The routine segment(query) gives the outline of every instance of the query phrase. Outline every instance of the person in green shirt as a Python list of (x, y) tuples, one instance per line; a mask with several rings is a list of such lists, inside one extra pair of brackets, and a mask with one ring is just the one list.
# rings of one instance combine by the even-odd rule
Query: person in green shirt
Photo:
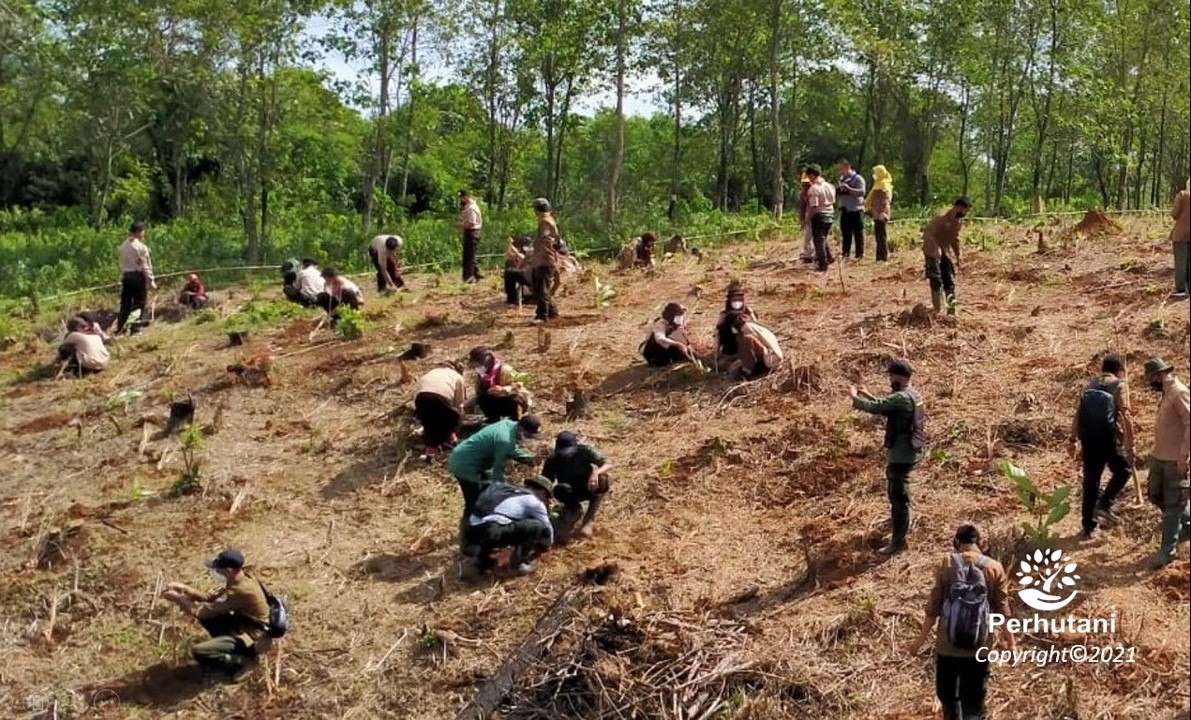
[(554, 497), (563, 503), (564, 511), (559, 526), (558, 542), (565, 542), (569, 537), (583, 510), (582, 505), (585, 501), (588, 505), (577, 532), (584, 538), (592, 537), (595, 516), (610, 486), (610, 479), (608, 475), (611, 465), (603, 454), (592, 446), (579, 443), (577, 436), (572, 431), (562, 431), (556, 438), (554, 451), (544, 463), (541, 474), (555, 483), (553, 491)]
[(505, 467), (509, 460), (532, 466), (536, 459), (536, 455), (521, 446), (526, 440), (540, 439), (540, 421), (533, 415), (518, 420), (506, 419), (490, 424), (458, 444), (449, 456), (447, 467), (459, 484), (464, 502), (461, 525), (465, 523), (480, 493), (490, 484), (505, 482)]
[(888, 544), (878, 551), (883, 554), (891, 555), (904, 550), (911, 519), (908, 487), (911, 472), (921, 457), (924, 441), (925, 412), (920, 393), (911, 385), (912, 367), (908, 361), (899, 359), (890, 363), (888, 370), (892, 393), (882, 398), (876, 398), (861, 387), (851, 386), (850, 393), (854, 409), (886, 417), (885, 439), (887, 492), (891, 507), (892, 537)]

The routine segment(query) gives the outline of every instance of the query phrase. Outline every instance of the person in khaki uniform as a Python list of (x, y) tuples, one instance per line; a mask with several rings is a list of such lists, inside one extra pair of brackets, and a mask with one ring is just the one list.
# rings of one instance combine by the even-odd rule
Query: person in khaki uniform
[[(933, 574), (933, 586), (925, 608), (925, 616), (918, 635), (908, 649), (911, 657), (919, 652), (934, 629), (938, 626), (935, 645), (936, 661), (936, 695), (943, 706), (944, 720), (968, 720), (983, 717), (990, 663), (976, 659), (978, 649), (956, 648), (949, 639), (947, 629), (942, 622), (944, 602), (956, 577), (956, 553), (966, 565), (979, 566), (984, 574), (988, 592), (989, 611), (1009, 617), (1010, 580), (1001, 563), (984, 555), (982, 551), (983, 536), (979, 526), (965, 522), (957, 528), (952, 543), (954, 551), (941, 558)], [(1013, 634), (1006, 632), (1005, 637), (1009, 651), (1017, 648)]]
[(553, 293), (557, 289), (558, 271), (560, 260), (557, 247), (560, 240), (560, 234), (549, 203), (545, 198), (538, 198), (533, 201), (533, 208), (537, 218), (538, 227), (529, 260), (534, 295), (536, 300), (534, 323), (544, 322), (559, 315), (553, 299)]
[(161, 596), (196, 618), (212, 637), (192, 647), (192, 655), (199, 664), (213, 671), (225, 673), (232, 682), (239, 682), (246, 677), (254, 662), (258, 645), (268, 631), (270, 612), (263, 585), (244, 571), (244, 556), (237, 550), (228, 548), (206, 563), (209, 569), (225, 581), (225, 586), (211, 593), (204, 593), (180, 583), (171, 583)]
[(1175, 289), (1170, 296), (1175, 299), (1186, 299), (1191, 288), (1191, 180), (1188, 180), (1186, 187), (1175, 196), (1171, 214), (1175, 221), (1171, 231), (1170, 238), (1173, 246), (1174, 260)]
[(1162, 394), (1154, 427), (1154, 443), (1150, 455), (1147, 494), (1150, 500), (1162, 510), (1161, 535), (1161, 546), (1151, 565), (1159, 569), (1176, 559), (1178, 542), (1191, 530), (1191, 482), (1188, 477), (1189, 455), (1191, 451), (1191, 392), (1185, 384), (1173, 376), (1173, 368), (1161, 358), (1152, 358), (1146, 362), (1144, 368), (1147, 382), (1151, 389)]

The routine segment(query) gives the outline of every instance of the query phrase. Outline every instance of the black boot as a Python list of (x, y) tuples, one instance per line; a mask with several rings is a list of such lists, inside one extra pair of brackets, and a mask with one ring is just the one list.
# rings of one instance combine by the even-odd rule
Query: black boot
[(891, 511), (892, 536), (888, 544), (877, 551), (884, 555), (893, 555), (906, 549), (906, 537), (908, 533), (910, 522), (909, 508), (893, 507)]

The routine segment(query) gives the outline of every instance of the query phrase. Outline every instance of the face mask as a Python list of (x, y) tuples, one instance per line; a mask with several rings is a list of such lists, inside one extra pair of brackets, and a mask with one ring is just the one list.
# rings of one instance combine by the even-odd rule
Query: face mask
[(211, 577), (215, 582), (219, 582), (221, 583), (226, 582), (227, 579), (217, 569), (213, 568), (208, 568), (208, 572)]
[(683, 326), (685, 323), (685, 317), (686, 316), (682, 315), (675, 316), (673, 321), (676, 326)]
[(476, 367), (472, 369), (478, 377), (479, 376), (482, 377), (485, 373), (485, 369), (482, 367)]
[(891, 381), (891, 387), (894, 392), (899, 391), (904, 388), (904, 384), (899, 381)]
[(744, 305), (743, 301), (732, 301), (729, 306), (734, 310), (738, 310), (742, 309)]

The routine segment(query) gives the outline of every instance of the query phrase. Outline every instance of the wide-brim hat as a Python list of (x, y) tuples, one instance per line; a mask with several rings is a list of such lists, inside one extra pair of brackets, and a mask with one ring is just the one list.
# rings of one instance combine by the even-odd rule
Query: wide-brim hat
[(1155, 357), (1146, 361), (1144, 365), (1144, 372), (1146, 377), (1149, 378), (1164, 372), (1172, 371), (1173, 367), (1160, 357)]

